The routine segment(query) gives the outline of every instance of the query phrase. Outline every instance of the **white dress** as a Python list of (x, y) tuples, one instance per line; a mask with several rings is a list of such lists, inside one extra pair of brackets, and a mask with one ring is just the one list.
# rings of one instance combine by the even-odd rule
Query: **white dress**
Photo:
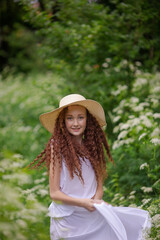
[[(150, 220), (148, 212), (137, 208), (123, 207), (115, 207), (108, 205), (104, 202), (100, 204), (95, 204), (96, 211), (90, 212), (84, 208), (80, 207), (63, 204), (64, 205), (52, 202), (49, 208), (49, 216), (51, 217), (50, 228), (50, 234), (51, 240), (65, 239), (66, 240), (140, 240), (144, 239), (144, 231), (146, 228), (150, 229)], [(62, 169), (61, 174), (60, 185), (61, 191), (68, 195), (72, 197), (83, 198), (92, 198), (96, 192), (97, 184), (94, 171), (90, 163), (91, 162), (87, 160), (82, 162), (82, 169), (83, 177), (85, 184), (81, 183), (76, 174), (72, 180), (66, 167), (64, 162), (62, 162)]]

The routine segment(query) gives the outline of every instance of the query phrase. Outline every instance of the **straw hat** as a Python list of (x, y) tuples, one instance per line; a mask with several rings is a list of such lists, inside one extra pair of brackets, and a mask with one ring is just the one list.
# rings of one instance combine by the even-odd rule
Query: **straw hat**
[(55, 123), (58, 116), (61, 111), (68, 106), (75, 105), (79, 105), (84, 107), (96, 118), (99, 123), (101, 127), (106, 125), (105, 116), (104, 111), (101, 105), (97, 102), (93, 100), (87, 99), (81, 95), (77, 94), (70, 94), (61, 99), (59, 104), (59, 108), (56, 109), (50, 112), (46, 113), (40, 115), (40, 121), (45, 128), (51, 133), (53, 133)]

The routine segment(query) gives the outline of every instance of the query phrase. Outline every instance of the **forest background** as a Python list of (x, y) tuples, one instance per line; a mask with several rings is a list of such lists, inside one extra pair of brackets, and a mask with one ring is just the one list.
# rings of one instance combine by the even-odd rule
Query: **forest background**
[(150, 212), (152, 223), (152, 230), (147, 239), (156, 240), (160, 239), (160, 127), (160, 46), (160, 2), (156, 0), (127, 0), (121, 1), (117, 0), (95, 1), (57, 0), (53, 1), (49, 0), (34, 1), (24, 0), (0, 0), (0, 46), (0, 58), (1, 62), (0, 71), (0, 144), (1, 148), (0, 157), (0, 240), (7, 240), (11, 239), (22, 240), (41, 239), (45, 240), (49, 239), (49, 218), (47, 214), (47, 209), (51, 201), (48, 192), (48, 177), (45, 169), (37, 171), (25, 168), (43, 149), (51, 135), (39, 124), (39, 115), (56, 108), (61, 97), (71, 93), (79, 93), (88, 98), (94, 99), (101, 103), (105, 110), (107, 125), (105, 132), (108, 138), (115, 163), (115, 167), (107, 163), (108, 177), (104, 184), (104, 200), (114, 205), (129, 206), (143, 208)]

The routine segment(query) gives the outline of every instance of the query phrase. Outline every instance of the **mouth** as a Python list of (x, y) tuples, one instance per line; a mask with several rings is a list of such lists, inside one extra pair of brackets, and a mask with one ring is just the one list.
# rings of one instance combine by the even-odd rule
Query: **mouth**
[(72, 130), (75, 132), (77, 132), (81, 129), (79, 128), (72, 128)]

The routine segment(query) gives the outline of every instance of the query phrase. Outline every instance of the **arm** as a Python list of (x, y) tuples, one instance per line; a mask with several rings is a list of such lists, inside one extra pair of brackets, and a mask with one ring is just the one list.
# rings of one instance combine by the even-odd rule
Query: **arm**
[(95, 194), (92, 199), (97, 200), (101, 200), (103, 196), (103, 182), (101, 178), (98, 183), (97, 189)]
[(67, 195), (60, 191), (60, 173), (61, 175), (60, 169), (60, 165), (57, 160), (55, 164), (55, 170), (53, 175), (53, 165), (52, 161), (50, 164), (49, 181), (50, 191), (50, 195), (51, 199), (56, 201), (60, 201), (65, 204), (76, 206), (83, 207), (90, 211), (94, 211), (95, 209), (93, 204), (96, 203), (100, 203), (100, 201), (92, 199), (88, 199), (74, 198)]

